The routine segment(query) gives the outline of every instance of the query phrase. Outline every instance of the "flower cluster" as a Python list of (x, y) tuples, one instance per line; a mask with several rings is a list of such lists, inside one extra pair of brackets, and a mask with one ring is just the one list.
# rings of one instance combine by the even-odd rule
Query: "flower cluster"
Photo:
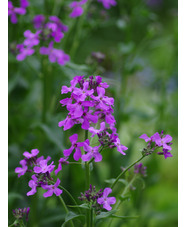
[(163, 131), (159, 134), (157, 131), (155, 134), (150, 137), (149, 138), (146, 134), (140, 135), (142, 136), (138, 137), (145, 140), (145, 142), (148, 142), (147, 146), (148, 147), (143, 149), (143, 153), (144, 155), (148, 155), (154, 152), (155, 149), (159, 148), (163, 148), (162, 151), (163, 152), (157, 152), (158, 155), (164, 155), (165, 159), (168, 157), (172, 157), (172, 154), (168, 151), (172, 150), (171, 145), (172, 145), (171, 140), (172, 142), (172, 137), (169, 135), (164, 135)]
[(147, 176), (146, 171), (147, 167), (145, 165), (144, 167), (142, 163), (138, 163), (140, 164), (136, 164), (134, 167), (134, 172), (135, 174), (139, 174), (143, 176), (144, 177), (146, 177)]
[(27, 172), (34, 173), (31, 177), (31, 179), (28, 184), (31, 189), (27, 194), (27, 197), (36, 193), (38, 187), (42, 187), (44, 189), (48, 191), (43, 194), (44, 197), (48, 197), (53, 195), (53, 193), (57, 196), (59, 196), (62, 192), (62, 190), (58, 188), (60, 181), (58, 178), (55, 184), (53, 181), (53, 177), (52, 179), (51, 174), (53, 172), (55, 165), (53, 165), (54, 161), (49, 164), (48, 165), (48, 161), (52, 158), (48, 156), (45, 160), (43, 156), (38, 157), (39, 150), (37, 149), (32, 149), (30, 153), (26, 151), (23, 153), (24, 159), (20, 161), (20, 163), (22, 167), (17, 167), (15, 170), (16, 174), (17, 172), (19, 177), (23, 175)]
[(113, 191), (109, 188), (105, 188), (104, 191), (101, 188), (97, 193), (95, 186), (90, 185), (90, 188), (84, 193), (85, 194), (81, 193), (81, 197), (78, 198), (82, 201), (88, 202), (87, 203), (92, 206), (91, 207), (95, 209), (97, 215), (98, 213), (99, 215), (100, 210), (103, 208), (107, 210), (111, 210), (113, 208), (109, 205), (111, 204), (115, 204), (116, 200), (115, 197), (108, 197), (108, 195)]
[(46, 43), (49, 47), (43, 47), (45, 46), (40, 47), (40, 54), (43, 55), (48, 55), (49, 61), (53, 63), (54, 62), (56, 62), (61, 65), (65, 65), (70, 59), (69, 55), (65, 54), (63, 50), (54, 48), (54, 42), (55, 42), (59, 43), (64, 36), (64, 33), (68, 31), (68, 27), (61, 22), (59, 18), (55, 16), (51, 16), (49, 17), (49, 21), (45, 22), (45, 17), (42, 15), (38, 15), (34, 17), (33, 22), (34, 28), (36, 29), (34, 33), (29, 30), (24, 31), (24, 35), (25, 39), (22, 44), (18, 44), (16, 47), (18, 53), (16, 57), (18, 61), (22, 61), (28, 56), (32, 55), (35, 51), (34, 47), (39, 45), (40, 41), (42, 41), (42, 43)]
[(16, 219), (23, 219), (24, 215), (26, 217), (26, 221), (28, 221), (28, 216), (30, 211), (30, 207), (25, 208), (27, 207), (23, 208), (15, 208), (17, 209), (13, 210), (13, 214)]
[[(105, 89), (109, 87), (108, 83), (102, 82), (101, 76), (95, 76), (95, 78), (92, 76), (86, 79), (82, 76), (75, 76), (71, 82), (71, 87), (62, 86), (61, 93), (64, 94), (70, 93), (71, 94), (69, 98), (66, 98), (60, 101), (61, 105), (66, 107), (68, 111), (68, 115), (65, 120), (59, 122), (58, 126), (63, 128), (65, 130), (72, 128), (76, 124), (81, 124), (81, 128), (91, 133), (91, 137), (98, 136), (99, 146), (91, 147), (89, 139), (87, 139), (83, 142), (78, 142), (78, 136), (76, 133), (69, 138), (72, 145), (69, 149), (64, 150), (64, 155), (68, 156), (75, 150), (74, 156), (74, 160), (78, 161), (81, 157), (83, 161), (88, 161), (94, 157), (96, 163), (102, 161), (102, 156), (100, 152), (103, 148), (108, 147), (112, 148), (116, 147), (121, 154), (125, 155), (124, 151), (128, 149), (128, 148), (121, 144), (115, 126), (116, 121), (113, 115), (114, 98), (105, 95)], [(87, 153), (82, 155), (80, 147), (83, 147), (86, 152)], [(99, 129), (96, 129), (98, 125)]]
[(17, 14), (22, 15), (26, 14), (26, 9), (29, 5), (29, 2), (26, 0), (20, 0), (20, 7), (17, 7), (13, 6), (12, 1), (8, 1), (8, 16), (10, 16), (10, 21), (14, 24), (16, 24), (18, 20), (17, 18)]

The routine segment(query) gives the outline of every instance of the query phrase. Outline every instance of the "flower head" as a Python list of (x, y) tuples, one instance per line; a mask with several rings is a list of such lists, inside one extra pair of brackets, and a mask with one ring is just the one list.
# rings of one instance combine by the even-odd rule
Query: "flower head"
[(117, 5), (117, 2), (114, 0), (98, 0), (98, 2), (101, 2), (103, 4), (104, 8), (109, 9), (110, 9), (111, 6), (113, 6)]
[(72, 8), (72, 11), (70, 15), (68, 15), (72, 18), (78, 17), (82, 15), (84, 10), (83, 11), (82, 5), (83, 5), (88, 1), (86, 0), (80, 0), (82, 1), (77, 2), (79, 1), (74, 1), (71, 3), (70, 3), (69, 7)]
[(60, 189), (58, 187), (60, 183), (60, 181), (58, 178), (56, 182), (54, 185), (42, 185), (42, 188), (46, 190), (49, 190), (42, 195), (45, 197), (49, 197), (53, 195), (54, 193), (56, 196), (60, 196), (58, 195), (62, 194), (63, 191)]
[(112, 191), (112, 189), (110, 188), (105, 188), (103, 192), (103, 193), (102, 197), (97, 199), (97, 202), (102, 205), (103, 205), (103, 208), (109, 211), (113, 208), (109, 205), (111, 204), (115, 204), (116, 202), (116, 198), (114, 197), (108, 197), (108, 196)]
[(20, 8), (18, 7), (14, 7), (11, 1), (8, 1), (8, 16), (10, 16), (10, 19), (12, 23), (16, 24), (17, 22), (17, 16), (16, 14), (24, 15), (26, 13), (26, 9), (21, 7)]

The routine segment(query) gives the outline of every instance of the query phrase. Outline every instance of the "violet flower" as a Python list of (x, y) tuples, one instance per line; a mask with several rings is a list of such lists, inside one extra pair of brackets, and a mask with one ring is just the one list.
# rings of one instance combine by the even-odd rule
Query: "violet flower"
[(39, 166), (35, 166), (33, 170), (34, 170), (35, 173), (44, 173), (48, 172), (51, 173), (54, 169), (55, 165), (51, 165), (55, 162), (51, 162), (51, 164), (49, 165), (47, 165), (47, 160), (42, 160), (39, 162)]
[(45, 20), (45, 16), (43, 15), (36, 15), (33, 19), (32, 21), (35, 29), (38, 29), (43, 28)]
[(69, 149), (65, 149), (63, 152), (65, 157), (66, 156), (70, 156), (70, 154), (71, 154), (74, 149), (75, 151), (75, 152), (73, 156), (74, 158), (74, 160), (78, 161), (81, 156), (82, 156), (80, 147), (84, 146), (84, 142), (77, 142), (78, 138), (78, 134), (75, 134), (71, 136), (70, 135), (69, 139), (72, 145), (71, 146)]
[(58, 187), (60, 183), (60, 181), (58, 178), (56, 182), (54, 185), (42, 185), (42, 188), (46, 190), (49, 190), (42, 195), (45, 197), (49, 197), (53, 195), (54, 193), (56, 196), (60, 196), (58, 195), (62, 194), (63, 191), (60, 189)]
[(118, 3), (114, 0), (98, 0), (98, 2), (101, 2), (103, 4), (104, 8), (109, 9), (112, 7), (110, 6), (116, 6), (117, 4)]
[(145, 177), (146, 176), (147, 176), (146, 172), (146, 168), (148, 168), (142, 165), (144, 164), (140, 163), (138, 165), (137, 163), (134, 167), (134, 173), (139, 174), (140, 174)]
[(77, 2), (79, 1), (74, 1), (71, 3), (70, 3), (69, 7), (72, 8), (72, 11), (70, 15), (68, 15), (72, 18), (78, 17), (82, 15), (84, 10), (83, 11), (82, 5), (83, 5), (89, 0), (80, 0), (82, 1)]
[(59, 174), (57, 173), (60, 172), (62, 169), (62, 164), (67, 165), (70, 163), (66, 160), (70, 157), (65, 157), (67, 158), (60, 158), (58, 162), (59, 162), (58, 167), (55, 171), (55, 175)]
[(22, 8), (26, 8), (30, 5), (29, 1), (25, 0), (20, 0), (20, 5)]
[(25, 174), (27, 170), (28, 169), (26, 160), (21, 160), (20, 163), (22, 166), (23, 167), (16, 167), (15, 169), (15, 173), (18, 173), (18, 177), (19, 177)]
[(29, 47), (24, 47), (24, 45), (22, 44), (18, 44), (17, 47), (17, 51), (18, 49), (19, 53), (16, 57), (17, 60), (19, 61), (23, 61), (26, 57), (31, 55), (34, 54), (35, 50)]
[(69, 55), (65, 54), (62, 50), (53, 48), (53, 42), (50, 42), (49, 46), (47, 47), (41, 47), (40, 50), (40, 54), (44, 55), (48, 55), (49, 59), (49, 61), (53, 63), (56, 62), (61, 65), (65, 65), (70, 59)]
[(81, 157), (83, 161), (90, 161), (92, 157), (93, 158), (94, 158), (95, 163), (96, 162), (98, 162), (102, 161), (102, 156), (99, 152), (99, 149), (101, 145), (93, 147), (89, 146), (89, 141), (88, 139), (86, 143), (84, 143), (84, 149), (87, 153), (83, 155), (81, 156), (83, 157)]
[(30, 154), (28, 151), (25, 151), (23, 154), (25, 157), (26, 158), (28, 159), (36, 157), (38, 155), (39, 151), (38, 149), (32, 149)]
[(32, 178), (33, 179), (29, 181), (29, 184), (28, 184), (31, 189), (28, 193), (27, 191), (27, 196), (29, 196), (35, 194), (37, 191), (38, 182), (37, 184), (38, 179), (37, 179), (36, 175), (32, 175), (31, 179)]
[(10, 16), (10, 19), (12, 23), (16, 24), (17, 22), (17, 16), (16, 14), (24, 15), (26, 13), (26, 9), (21, 7), (14, 7), (11, 1), (8, 1), (8, 16)]
[(158, 132), (156, 132), (153, 136), (153, 142), (154, 140), (156, 144), (160, 147), (162, 146), (163, 148), (168, 150), (172, 150), (171, 146), (168, 145), (168, 142), (169, 144), (172, 140), (172, 137), (170, 135), (166, 135), (163, 137), (162, 138)]
[(97, 202), (102, 205), (103, 205), (103, 208), (109, 211), (113, 208), (109, 205), (111, 204), (115, 204), (116, 202), (116, 198), (114, 197), (108, 197), (108, 196), (112, 191), (112, 189), (110, 188), (105, 188), (103, 192), (103, 193), (102, 197), (97, 199)]
[(25, 46), (30, 47), (30, 48), (39, 44), (40, 40), (39, 35), (41, 32), (42, 31), (36, 31), (36, 33), (32, 33), (30, 30), (26, 30), (24, 33), (24, 35), (26, 38), (23, 43)]

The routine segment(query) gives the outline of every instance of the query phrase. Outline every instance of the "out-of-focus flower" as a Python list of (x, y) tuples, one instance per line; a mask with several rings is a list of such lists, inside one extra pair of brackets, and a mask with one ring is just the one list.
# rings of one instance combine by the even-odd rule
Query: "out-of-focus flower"
[(14, 7), (11, 1), (8, 1), (8, 16), (10, 16), (10, 18), (11, 22), (15, 24), (16, 22), (17, 24), (17, 16), (16, 14), (24, 15), (26, 13), (26, 9), (21, 7)]
[(98, 2), (101, 2), (103, 4), (104, 8), (108, 9), (112, 8), (110, 7), (113, 6), (117, 5), (117, 2), (114, 0), (98, 0)]
[(18, 44), (17, 47), (17, 51), (18, 49), (19, 53), (16, 57), (17, 60), (19, 61), (23, 61), (26, 57), (31, 55), (34, 54), (35, 50), (30, 47), (24, 47), (24, 45), (22, 44)]
[(70, 15), (68, 15), (72, 18), (81, 16), (83, 14), (83, 10), (82, 5), (83, 5), (89, 0), (80, 0), (82, 1), (77, 2), (79, 1), (74, 1), (71, 3), (70, 3), (69, 7), (72, 8), (72, 11)]
[(31, 48), (32, 47), (38, 45), (40, 41), (39, 37), (39, 33), (40, 35), (41, 31), (36, 31), (36, 33), (32, 33), (30, 30), (26, 30), (24, 33), (25, 38), (26, 38), (23, 43), (24, 45)]
[(40, 54), (44, 55), (48, 55), (49, 59), (49, 61), (53, 63), (56, 62), (61, 65), (65, 65), (70, 59), (70, 56), (64, 53), (65, 52), (59, 49), (55, 49), (53, 46), (53, 42), (50, 42), (49, 46), (47, 47), (41, 47), (40, 50)]
[(35, 29), (39, 29), (43, 27), (44, 25), (45, 20), (45, 16), (43, 15), (36, 15), (33, 19), (32, 21)]
[(20, 6), (23, 8), (27, 8), (30, 4), (28, 0), (20, 0)]
[(148, 168), (142, 165), (144, 164), (140, 163), (138, 165), (137, 163), (134, 167), (134, 173), (139, 174), (140, 174), (145, 177), (146, 175), (147, 177), (146, 170)]
[(20, 176), (25, 174), (27, 170), (28, 169), (26, 160), (21, 160), (20, 163), (22, 166), (23, 167), (16, 167), (15, 172), (18, 173), (18, 177), (20, 177)]
[(26, 213), (26, 221), (28, 221), (28, 216), (30, 211), (30, 207), (26, 207), (24, 208), (17, 208), (13, 210), (13, 214), (16, 219), (23, 219), (23, 218)]

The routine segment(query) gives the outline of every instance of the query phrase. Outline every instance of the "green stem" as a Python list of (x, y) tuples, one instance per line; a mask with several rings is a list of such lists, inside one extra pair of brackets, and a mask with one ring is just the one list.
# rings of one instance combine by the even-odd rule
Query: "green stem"
[[(85, 171), (86, 183), (85, 187), (86, 185), (86, 189), (87, 191), (90, 185), (90, 176), (89, 163), (87, 162), (85, 162)], [(88, 227), (90, 227), (90, 219), (91, 217), (90, 210), (87, 210), (86, 214), (87, 226)], [(85, 140), (88, 139), (88, 130), (85, 130)]]
[[(63, 186), (59, 185), (58, 187), (65, 191), (74, 203), (74, 204), (78, 206), (77, 202), (76, 201), (69, 191), (65, 188)], [(81, 211), (80, 210), (77, 206), (79, 213), (81, 213)], [(52, 184), (56, 183), (52, 181), (51, 181)]]
[[(126, 193), (129, 188), (135, 180), (136, 179), (136, 175), (135, 175), (124, 189), (121, 195), (123, 197)], [(113, 210), (117, 210), (123, 201), (124, 200), (119, 200), (113, 208)], [(108, 225), (108, 227), (111, 227), (112, 225), (112, 223), (113, 219), (111, 219)]]
[(42, 80), (43, 84), (43, 100), (42, 115), (42, 122), (45, 123), (46, 123), (46, 119), (47, 105), (47, 80), (45, 72), (44, 68), (45, 70), (44, 59), (42, 62), (42, 78), (43, 82)]
[[(68, 215), (69, 211), (62, 197), (60, 195), (58, 196), (64, 208), (66, 213), (67, 213)], [(74, 227), (73, 221), (72, 220), (70, 221), (69, 222), (71, 226), (72, 227)]]
[(143, 156), (140, 158), (125, 169), (120, 173), (114, 182), (111, 186), (111, 189), (113, 189), (116, 184), (121, 177), (133, 166), (140, 161), (145, 157), (147, 156)]
[(94, 227), (94, 211), (91, 207), (90, 212), (90, 227)]

